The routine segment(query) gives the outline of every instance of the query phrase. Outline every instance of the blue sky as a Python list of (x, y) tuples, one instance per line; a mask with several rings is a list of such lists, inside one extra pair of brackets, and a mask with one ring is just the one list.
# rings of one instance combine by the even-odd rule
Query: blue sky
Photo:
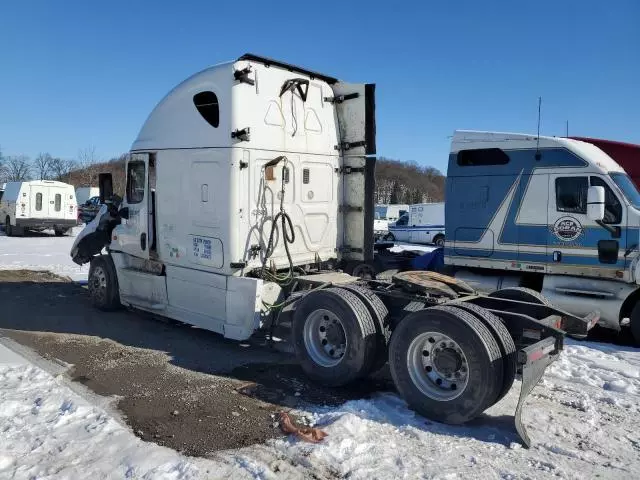
[(250, 52), (284, 60), (350, 81), (377, 83), (378, 154), (445, 169), (450, 136), (455, 128), (535, 132), (538, 95), (543, 97), (542, 134), (563, 135), (567, 119), (572, 135), (586, 135), (640, 143), (640, 2), (634, 0), (534, 1), (347, 2), (159, 1), (112, 0), (108, 2), (7, 0), (0, 3), (0, 146), (5, 155), (46, 151), (55, 156), (73, 158), (80, 149), (95, 145), (98, 155), (106, 158), (128, 150), (150, 110), (177, 83), (202, 68)]

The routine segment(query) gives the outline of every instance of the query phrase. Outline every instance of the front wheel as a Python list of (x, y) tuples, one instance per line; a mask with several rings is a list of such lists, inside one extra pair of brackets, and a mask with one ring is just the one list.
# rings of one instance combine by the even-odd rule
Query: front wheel
[(393, 233), (388, 233), (382, 238), (386, 241), (390, 241), (391, 242), (395, 241), (395, 237)]
[(111, 311), (120, 308), (119, 288), (115, 266), (110, 256), (102, 255), (96, 257), (91, 261), (88, 279), (88, 289), (90, 298), (93, 305), (100, 310)]
[(434, 239), (434, 244), (438, 247), (444, 247), (445, 245), (445, 236), (443, 235), (437, 235)]

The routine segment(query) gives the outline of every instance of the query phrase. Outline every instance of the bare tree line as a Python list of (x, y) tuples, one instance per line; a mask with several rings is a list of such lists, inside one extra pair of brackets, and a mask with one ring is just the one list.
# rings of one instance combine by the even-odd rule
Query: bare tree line
[[(63, 181), (78, 187), (98, 185), (98, 173), (109, 172), (113, 177), (114, 191), (120, 195), (124, 194), (126, 153), (102, 162), (97, 155), (95, 147), (80, 149), (76, 159), (62, 159), (46, 153), (39, 153), (32, 162), (26, 155), (20, 155), (3, 157), (0, 148), (0, 184), (7, 181), (17, 181), (35, 179), (47, 179)], [(376, 185), (374, 194), (376, 203), (381, 204), (397, 203), (406, 204), (443, 201), (445, 190), (445, 176), (433, 167), (421, 166), (414, 162), (409, 162), (379, 157), (376, 166)]]
[(376, 164), (376, 174), (375, 203), (380, 204), (409, 204), (444, 201), (445, 193), (445, 176), (437, 169), (427, 166), (421, 166), (414, 162), (409, 162), (379, 157)]
[[(3, 156), (0, 148), (0, 184), (7, 182), (31, 180), (55, 180), (70, 183), (77, 187), (90, 186), (96, 186), (100, 169), (100, 159), (97, 155), (95, 147), (91, 146), (80, 150), (75, 159), (65, 159), (53, 156), (47, 152), (39, 153), (33, 160), (24, 155)], [(102, 163), (107, 163), (119, 160), (123, 156), (119, 156)]]

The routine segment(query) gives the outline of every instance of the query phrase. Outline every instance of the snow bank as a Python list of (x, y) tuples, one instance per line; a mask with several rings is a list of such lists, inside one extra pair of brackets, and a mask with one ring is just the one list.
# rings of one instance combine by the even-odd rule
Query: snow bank
[(564, 355), (547, 370), (546, 378), (556, 378), (575, 383), (598, 387), (605, 390), (635, 394), (640, 393), (640, 360), (636, 349), (603, 344), (591, 343), (587, 346), (576, 342), (569, 342)]
[(405, 243), (397, 243), (389, 250), (393, 252), (412, 251), (423, 252), (427, 253), (433, 251), (437, 247), (430, 245), (415, 244)]
[(87, 281), (89, 265), (79, 266), (73, 263), (69, 254), (75, 238), (75, 234), (80, 231), (82, 227), (76, 227), (69, 236), (55, 237), (52, 231), (46, 231), (42, 233), (34, 233), (24, 237), (7, 237), (0, 231), (0, 270), (15, 270), (19, 269), (38, 270), (47, 270), (62, 276), (67, 276), (76, 281)]

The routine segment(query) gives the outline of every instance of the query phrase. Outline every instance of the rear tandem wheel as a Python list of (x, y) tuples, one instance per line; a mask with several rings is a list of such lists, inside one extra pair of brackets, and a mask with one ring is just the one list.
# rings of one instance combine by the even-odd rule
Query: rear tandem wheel
[(494, 404), (500, 401), (509, 391), (513, 385), (517, 371), (517, 356), (516, 347), (512, 337), (508, 330), (499, 317), (487, 310), (477, 305), (467, 302), (457, 302), (452, 305), (472, 313), (475, 317), (484, 323), (486, 327), (490, 330), (499, 346), (502, 355), (504, 371), (503, 374), (503, 384), (500, 392)]
[(292, 341), (297, 358), (305, 374), (315, 381), (326, 386), (341, 386), (368, 375), (374, 367), (377, 354), (377, 330), (369, 309), (355, 293), (341, 288), (329, 288), (312, 292), (299, 301), (293, 317), (292, 334)]
[(444, 423), (457, 424), (464, 423), (476, 417), (495, 402), (503, 388), (504, 368), (501, 350), (490, 330), (472, 314), (458, 307), (446, 305), (421, 310), (408, 314), (394, 330), (389, 349), (389, 360), (392, 376), (397, 389), (411, 408), (427, 418)]

